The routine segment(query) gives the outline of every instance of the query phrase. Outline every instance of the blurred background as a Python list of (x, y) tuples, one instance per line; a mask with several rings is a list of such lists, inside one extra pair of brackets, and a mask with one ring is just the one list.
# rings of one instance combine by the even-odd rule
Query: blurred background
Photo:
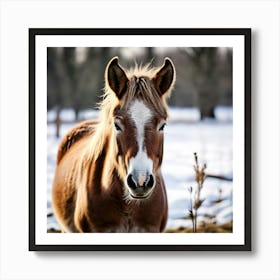
[(109, 60), (114, 56), (119, 56), (122, 66), (129, 68), (134, 66), (135, 62), (146, 64), (152, 61), (154, 66), (160, 66), (163, 62), (164, 57), (167, 56), (171, 58), (176, 66), (177, 76), (177, 80), (174, 93), (169, 103), (172, 106), (179, 106), (196, 107), (199, 111), (201, 119), (206, 118), (215, 118), (215, 107), (221, 105), (232, 106), (232, 48), (117, 48), (72, 48), (48, 48), (48, 110), (52, 109), (56, 109), (58, 113), (63, 109), (68, 108), (73, 108), (75, 116), (78, 120), (80, 111), (94, 106), (99, 100), (104, 84), (104, 74), (105, 68)]
[(173, 232), (191, 232), (192, 223), (189, 213), (193, 198), (189, 190), (190, 186), (195, 189), (197, 184), (195, 180), (194, 163), (194, 153), (198, 153), (198, 159), (201, 165), (206, 164), (206, 177), (201, 194), (201, 204), (198, 210), (198, 216), (199, 228), (204, 232), (232, 232), (232, 77), (232, 48), (195, 47), (181, 48), (98, 48), (52, 47), (47, 49), (47, 89), (48, 123), (48, 210), (47, 217), (48, 231), (54, 231), (59, 229), (51, 208), (51, 190), (55, 167), (57, 149), (61, 139), (76, 123), (86, 119), (98, 118), (97, 104), (100, 100), (104, 85), (104, 72), (107, 64), (112, 57), (119, 56), (120, 64), (125, 68), (133, 68), (136, 63), (144, 65), (151, 62), (153, 66), (161, 66), (165, 56), (170, 57), (174, 63), (177, 75), (174, 91), (168, 103), (170, 107), (170, 117), (165, 134), (164, 159), (162, 168), (167, 188), (169, 207), (169, 214), (167, 226), (167, 231)]

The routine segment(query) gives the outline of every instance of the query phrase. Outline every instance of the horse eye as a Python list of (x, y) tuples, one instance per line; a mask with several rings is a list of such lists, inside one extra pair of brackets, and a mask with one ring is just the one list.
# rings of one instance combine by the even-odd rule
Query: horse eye
[(118, 131), (122, 131), (122, 129), (118, 123), (114, 122), (115, 129)]
[(163, 131), (165, 126), (166, 126), (166, 123), (163, 123), (158, 130), (161, 131)]

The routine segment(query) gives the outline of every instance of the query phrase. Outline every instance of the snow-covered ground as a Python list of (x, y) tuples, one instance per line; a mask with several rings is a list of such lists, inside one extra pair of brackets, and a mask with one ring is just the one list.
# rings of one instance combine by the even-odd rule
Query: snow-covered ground
[[(194, 189), (196, 186), (194, 170), (194, 151), (198, 154), (200, 164), (207, 163), (206, 173), (213, 175), (221, 175), (232, 179), (232, 108), (218, 107), (215, 112), (218, 120), (209, 120), (199, 121), (199, 112), (197, 109), (179, 108), (170, 108), (170, 120), (165, 130), (164, 149), (164, 157), (162, 166), (162, 170), (166, 185), (168, 198), (169, 210), (167, 229), (181, 227), (191, 227), (191, 221), (186, 218), (190, 204), (190, 196), (188, 189), (191, 185)], [(227, 181), (210, 178), (206, 178), (201, 194), (201, 198), (205, 200), (199, 210), (199, 220), (205, 220), (207, 215), (215, 217), (216, 221), (221, 224), (231, 220), (233, 216), (232, 209), (232, 181)], [(56, 157), (57, 150), (60, 140), (55, 138), (55, 125), (50, 122), (54, 120), (54, 112), (48, 112), (48, 119), (49, 123), (47, 132), (48, 154), (47, 164), (48, 192), (48, 202), (47, 200), (48, 214), (52, 213), (51, 204), (51, 187), (54, 174)], [(62, 120), (67, 122), (61, 126), (61, 135), (63, 135), (75, 124), (71, 122), (74, 118), (74, 114), (72, 110), (65, 110), (62, 114)], [(99, 114), (95, 111), (86, 111), (80, 114), (81, 119), (95, 117)], [(48, 220), (48, 228), (59, 228), (53, 215), (49, 215)], [(218, 199), (222, 200), (218, 203), (212, 203)]]

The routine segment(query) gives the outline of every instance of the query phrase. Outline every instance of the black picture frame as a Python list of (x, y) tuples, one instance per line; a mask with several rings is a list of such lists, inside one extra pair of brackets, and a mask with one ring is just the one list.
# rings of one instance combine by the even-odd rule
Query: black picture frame
[[(188, 29), (70, 29), (64, 28), (60, 29), (46, 28), (31, 28), (29, 31), (29, 250), (32, 251), (250, 251), (251, 249), (251, 29), (247, 28), (240, 28)], [(180, 245), (169, 244), (155, 245), (141, 245), (137, 244), (129, 245), (95, 245), (89, 244), (85, 245), (77, 244), (38, 244), (36, 241), (35, 219), (36, 215), (36, 188), (35, 184), (36, 178), (36, 168), (39, 168), (36, 164), (36, 139), (35, 135), (36, 119), (36, 110), (35, 106), (36, 102), (36, 37), (46, 35), (62, 36), (67, 35), (82, 35), (87, 36), (102, 35), (151, 35), (149, 36), (168, 35), (186, 36), (191, 35), (195, 36), (204, 35), (215, 35), (222, 36), (239, 35), (244, 37), (244, 106), (245, 114), (244, 133), (245, 137), (244, 158), (245, 163), (244, 192), (244, 244), (212, 245), (195, 244), (189, 245), (182, 244)]]

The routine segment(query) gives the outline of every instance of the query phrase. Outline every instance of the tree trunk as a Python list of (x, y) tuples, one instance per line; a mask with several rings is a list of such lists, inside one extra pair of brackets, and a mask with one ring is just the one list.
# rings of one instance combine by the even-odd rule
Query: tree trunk
[(214, 110), (215, 110), (216, 99), (216, 95), (212, 92), (206, 89), (201, 89), (203, 90), (200, 90), (198, 98), (198, 105), (200, 112), (200, 116), (201, 120), (205, 119), (206, 118), (210, 118), (215, 119), (215, 114)]
[(56, 114), (55, 125), (56, 123), (56, 138), (59, 138), (60, 136), (60, 131), (61, 123), (60, 114), (61, 110), (59, 109), (57, 109)]
[(78, 122), (79, 114), (79, 110), (80, 112), (79, 108), (74, 108), (75, 116), (75, 121)]
[(202, 120), (206, 118), (210, 118), (215, 119), (215, 115), (214, 111), (215, 107), (210, 105), (210, 106), (202, 108), (200, 108), (200, 116), (201, 120)]
[(147, 58), (148, 62), (151, 62), (154, 58), (154, 52), (153, 47), (147, 47)]

